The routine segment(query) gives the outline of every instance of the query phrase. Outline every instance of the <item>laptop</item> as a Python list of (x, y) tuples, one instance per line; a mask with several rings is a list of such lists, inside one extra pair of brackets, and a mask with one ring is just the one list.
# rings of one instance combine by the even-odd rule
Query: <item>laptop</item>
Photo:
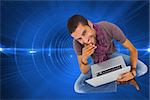
[(85, 81), (86, 82), (91, 85), (95, 87), (105, 84), (118, 80), (116, 79), (122, 74), (130, 71), (131, 67), (132, 66), (126, 66), (126, 65), (122, 56), (116, 56), (118, 57), (112, 58), (103, 62), (97, 64), (91, 65), (92, 78)]

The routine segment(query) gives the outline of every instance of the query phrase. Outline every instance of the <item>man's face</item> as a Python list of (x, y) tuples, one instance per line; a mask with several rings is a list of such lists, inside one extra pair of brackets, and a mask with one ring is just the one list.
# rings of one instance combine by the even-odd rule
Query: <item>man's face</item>
[(96, 40), (95, 34), (95, 30), (89, 26), (87, 25), (83, 25), (79, 23), (79, 24), (76, 29), (71, 35), (73, 38), (79, 42), (84, 45), (95, 44)]

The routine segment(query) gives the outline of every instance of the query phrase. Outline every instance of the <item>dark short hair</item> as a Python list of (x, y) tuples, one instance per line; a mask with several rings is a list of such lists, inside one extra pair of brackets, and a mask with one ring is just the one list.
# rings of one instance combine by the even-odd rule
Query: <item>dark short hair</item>
[(84, 17), (80, 15), (74, 15), (70, 17), (67, 24), (68, 29), (70, 34), (72, 34), (75, 30), (79, 24), (80, 23), (83, 25), (88, 25), (89, 27), (87, 19)]

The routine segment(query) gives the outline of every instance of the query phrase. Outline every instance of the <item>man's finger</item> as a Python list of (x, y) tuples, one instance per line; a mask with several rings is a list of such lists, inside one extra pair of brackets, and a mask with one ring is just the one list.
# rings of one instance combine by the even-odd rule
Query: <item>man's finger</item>
[(117, 78), (118, 80), (124, 78), (125, 76), (125, 74), (122, 74)]
[(127, 73), (125, 73), (121, 75), (122, 78), (126, 77)]
[(127, 74), (128, 73), (130, 72), (125, 72), (127, 73), (120, 74), (123, 76)]
[(122, 78), (120, 75), (117, 79), (118, 80)]
[(93, 46), (91, 46), (87, 48), (87, 51), (89, 51), (93, 49), (94, 48), (96, 47)]
[(120, 75), (117, 79), (117, 81), (125, 81), (126, 79), (126, 77), (121, 75), (121, 77)]
[(117, 83), (118, 85), (123, 84), (129, 83), (125, 81), (119, 82), (118, 80)]
[(96, 47), (92, 47), (88, 49), (87, 48), (87, 52), (88, 54), (96, 49), (98, 47), (94, 46)]
[(97, 48), (95, 47), (91, 49), (88, 51), (88, 54), (90, 54), (94, 53), (95, 49)]
[(94, 52), (94, 50), (91, 50), (87, 53), (90, 55), (92, 55)]
[(86, 45), (85, 43), (84, 48), (85, 49), (86, 49), (90, 47), (92, 45), (90, 44)]
[(127, 81), (126, 78), (122, 78), (117, 80), (118, 82)]
[(87, 44), (89, 45), (84, 45), (84, 48), (82, 49), (86, 49), (85, 50), (92, 46), (92, 44)]
[(126, 77), (126, 75), (130, 72), (127, 72), (122, 74), (117, 78), (120, 79), (118, 78), (122, 78)]
[(122, 77), (128, 77), (130, 73), (131, 72), (127, 72), (127, 73), (122, 74)]

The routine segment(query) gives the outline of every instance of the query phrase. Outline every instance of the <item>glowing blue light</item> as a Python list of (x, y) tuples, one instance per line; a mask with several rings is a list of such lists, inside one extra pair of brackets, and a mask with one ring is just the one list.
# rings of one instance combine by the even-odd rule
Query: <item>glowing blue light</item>
[(148, 48), (147, 51), (150, 52), (150, 48)]
[(32, 54), (35, 53), (37, 52), (34, 50), (31, 50), (28, 52)]
[(74, 56), (70, 55), (71, 58)]
[(51, 56), (51, 53), (49, 53), (48, 56)]
[(0, 48), (0, 52), (4, 51), (3, 50), (3, 48)]

